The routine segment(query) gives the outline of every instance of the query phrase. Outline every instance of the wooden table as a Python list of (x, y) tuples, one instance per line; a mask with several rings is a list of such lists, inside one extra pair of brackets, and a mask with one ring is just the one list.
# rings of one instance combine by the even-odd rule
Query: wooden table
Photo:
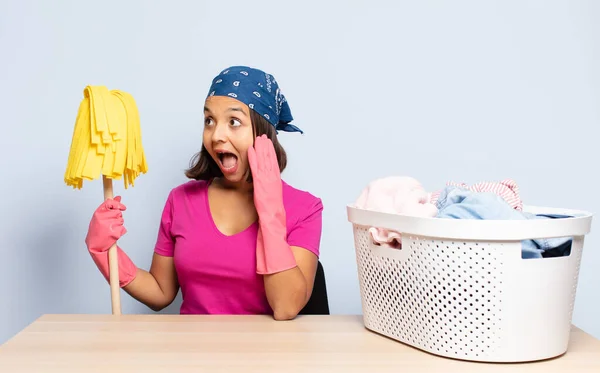
[(561, 357), (540, 362), (517, 364), (491, 364), (467, 362), (434, 356), (379, 335), (365, 329), (360, 316), (300, 316), (296, 320), (283, 322), (264, 316), (189, 316), (156, 314), (152, 315), (44, 315), (0, 347), (0, 373), (55, 372), (101, 372), (105, 373), (132, 372), (276, 372), (280, 373), (305, 372), (441, 372), (445, 373), (528, 372), (596, 372), (600, 372), (600, 342), (574, 326), (569, 351)]

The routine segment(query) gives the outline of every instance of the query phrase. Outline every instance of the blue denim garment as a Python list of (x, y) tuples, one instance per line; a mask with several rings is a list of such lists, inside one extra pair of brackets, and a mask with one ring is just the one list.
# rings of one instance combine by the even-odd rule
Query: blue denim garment
[[(473, 192), (465, 188), (454, 186), (447, 186), (441, 193), (437, 202), (437, 206), (439, 210), (437, 218), (464, 219), (493, 220), (521, 220), (559, 218), (563, 216), (541, 215), (537, 215), (516, 210), (506, 203), (503, 198), (493, 193), (483, 192)], [(542, 258), (545, 252), (554, 250), (550, 256), (561, 256), (570, 254), (571, 238), (542, 238), (522, 241), (522, 258)]]
[[(542, 238), (533, 240), (539, 247), (542, 251), (542, 257), (557, 257), (570, 255), (572, 240), (570, 237), (560, 237), (558, 238)], [(573, 216), (549, 214), (539, 214), (535, 215), (530, 213), (523, 213), (530, 219), (545, 219), (568, 218), (574, 217)]]

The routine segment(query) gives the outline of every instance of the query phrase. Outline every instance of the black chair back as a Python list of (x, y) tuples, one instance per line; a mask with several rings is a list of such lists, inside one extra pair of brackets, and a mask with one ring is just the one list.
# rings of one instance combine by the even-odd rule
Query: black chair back
[(323, 266), (319, 260), (318, 264), (313, 289), (311, 296), (304, 308), (299, 313), (299, 315), (329, 315), (330, 313), (327, 293), (325, 276)]

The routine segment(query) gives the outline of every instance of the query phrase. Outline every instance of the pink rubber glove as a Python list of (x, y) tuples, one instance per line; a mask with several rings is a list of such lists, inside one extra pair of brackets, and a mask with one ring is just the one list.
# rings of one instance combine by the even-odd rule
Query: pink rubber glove
[[(90, 222), (88, 231), (85, 242), (89, 252), (98, 268), (108, 282), (109, 280), (109, 269), (108, 250), (118, 239), (126, 233), (122, 212), (127, 208), (120, 202), (121, 198), (119, 196), (112, 199), (108, 199), (99, 206), (94, 213)], [(137, 272), (137, 268), (128, 256), (117, 246), (120, 287), (124, 287), (134, 279)]]
[(254, 190), (254, 202), (259, 218), (259, 228), (256, 251), (257, 257), (257, 274), (271, 274), (294, 268), (297, 264), (292, 251), (287, 242), (286, 215), (283, 203), (282, 183), (276, 155), (272, 141), (265, 135), (256, 138), (254, 147), (248, 148), (248, 159), (252, 174)]

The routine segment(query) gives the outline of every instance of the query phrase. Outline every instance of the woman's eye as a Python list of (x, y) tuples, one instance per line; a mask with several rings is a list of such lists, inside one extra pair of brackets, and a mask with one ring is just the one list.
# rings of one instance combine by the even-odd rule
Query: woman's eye
[(236, 119), (232, 119), (231, 121), (231, 125), (234, 126), (241, 126), (241, 121), (240, 121)]
[(205, 125), (208, 126), (212, 125), (213, 123), (212, 119), (210, 118), (206, 118), (204, 122)]

